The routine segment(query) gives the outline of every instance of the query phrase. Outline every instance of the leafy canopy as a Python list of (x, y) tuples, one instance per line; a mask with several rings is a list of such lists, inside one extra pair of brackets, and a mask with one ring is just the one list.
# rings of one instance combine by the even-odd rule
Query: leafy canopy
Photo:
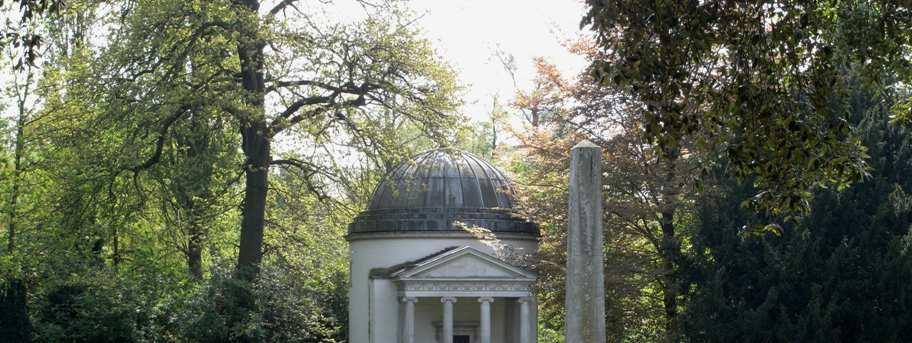
[[(701, 149), (717, 154), (728, 163), (729, 173), (741, 177), (752, 177), (759, 191), (751, 202), (776, 214), (807, 211), (813, 188), (842, 188), (866, 175), (865, 149), (847, 120), (847, 69), (858, 66), (864, 70), (865, 83), (873, 88), (902, 87), (912, 79), (909, 57), (912, 50), (912, 12), (908, 6), (890, 1), (714, 1), (588, 0), (589, 10), (583, 22), (595, 31), (602, 56), (592, 64), (592, 73), (606, 85), (620, 90), (639, 103), (646, 113), (644, 124), (648, 137), (669, 152), (677, 151), (683, 139), (693, 139)], [(908, 120), (908, 113), (896, 113), (896, 121)]]

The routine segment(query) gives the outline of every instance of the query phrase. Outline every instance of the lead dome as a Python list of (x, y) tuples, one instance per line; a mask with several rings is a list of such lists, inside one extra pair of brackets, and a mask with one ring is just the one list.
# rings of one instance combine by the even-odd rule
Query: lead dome
[(520, 216), (514, 210), (514, 192), (512, 183), (502, 171), (480, 158), (464, 151), (453, 149), (437, 149), (421, 153), (390, 171), (376, 188), (369, 203), (368, 209), (357, 216), (349, 228), (350, 235), (375, 232), (460, 231), (465, 230), (458, 223), (485, 228), (494, 232), (504, 232), (533, 235), (538, 235), (538, 227)]

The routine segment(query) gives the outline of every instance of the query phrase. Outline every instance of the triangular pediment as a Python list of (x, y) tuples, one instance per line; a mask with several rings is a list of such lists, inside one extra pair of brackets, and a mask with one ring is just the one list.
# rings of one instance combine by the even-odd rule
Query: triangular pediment
[(495, 257), (471, 247), (466, 246), (454, 249), (394, 273), (392, 277), (398, 279), (519, 279), (534, 279), (535, 275), (527, 271), (509, 264)]

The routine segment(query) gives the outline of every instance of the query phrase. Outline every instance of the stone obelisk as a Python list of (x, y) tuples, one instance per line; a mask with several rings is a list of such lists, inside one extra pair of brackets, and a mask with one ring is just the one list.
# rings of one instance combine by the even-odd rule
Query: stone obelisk
[(601, 156), (601, 148), (585, 139), (571, 149), (569, 201), (569, 234), (567, 240), (566, 311), (566, 343), (604, 343), (606, 338), (604, 297), (603, 250)]

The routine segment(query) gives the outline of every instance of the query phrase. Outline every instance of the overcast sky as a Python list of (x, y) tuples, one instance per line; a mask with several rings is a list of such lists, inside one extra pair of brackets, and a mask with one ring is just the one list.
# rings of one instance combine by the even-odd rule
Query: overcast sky
[(528, 88), (534, 75), (532, 59), (541, 55), (567, 73), (574, 74), (582, 70), (584, 62), (580, 57), (569, 54), (560, 42), (578, 35), (584, 8), (581, 0), (412, 0), (410, 5), (418, 13), (423, 15), (419, 23), (444, 58), (456, 68), (463, 83), (467, 86), (464, 113), (475, 119), (484, 120), (491, 108), (491, 97), (498, 94), (502, 102), (506, 103), (514, 96), (515, 90), (512, 80), (493, 53), (498, 49), (515, 56), (519, 86)]
[[(412, 0), (405, 3), (421, 16), (418, 24), (423, 30), (426, 37), (432, 40), (440, 55), (456, 69), (460, 80), (465, 86), (463, 113), (477, 120), (486, 120), (491, 107), (492, 96), (498, 95), (502, 104), (507, 104), (515, 95), (515, 88), (512, 80), (494, 54), (498, 49), (513, 56), (516, 62), (518, 83), (521, 88), (528, 88), (534, 75), (532, 59), (541, 56), (554, 63), (566, 74), (575, 74), (582, 70), (584, 63), (582, 59), (567, 52), (560, 42), (580, 35), (579, 27), (584, 7), (581, 0)], [(352, 2), (340, 1), (341, 11), (329, 15), (350, 16)], [(7, 82), (9, 78), (0, 76), (0, 81)], [(353, 18), (338, 18), (344, 22)]]

